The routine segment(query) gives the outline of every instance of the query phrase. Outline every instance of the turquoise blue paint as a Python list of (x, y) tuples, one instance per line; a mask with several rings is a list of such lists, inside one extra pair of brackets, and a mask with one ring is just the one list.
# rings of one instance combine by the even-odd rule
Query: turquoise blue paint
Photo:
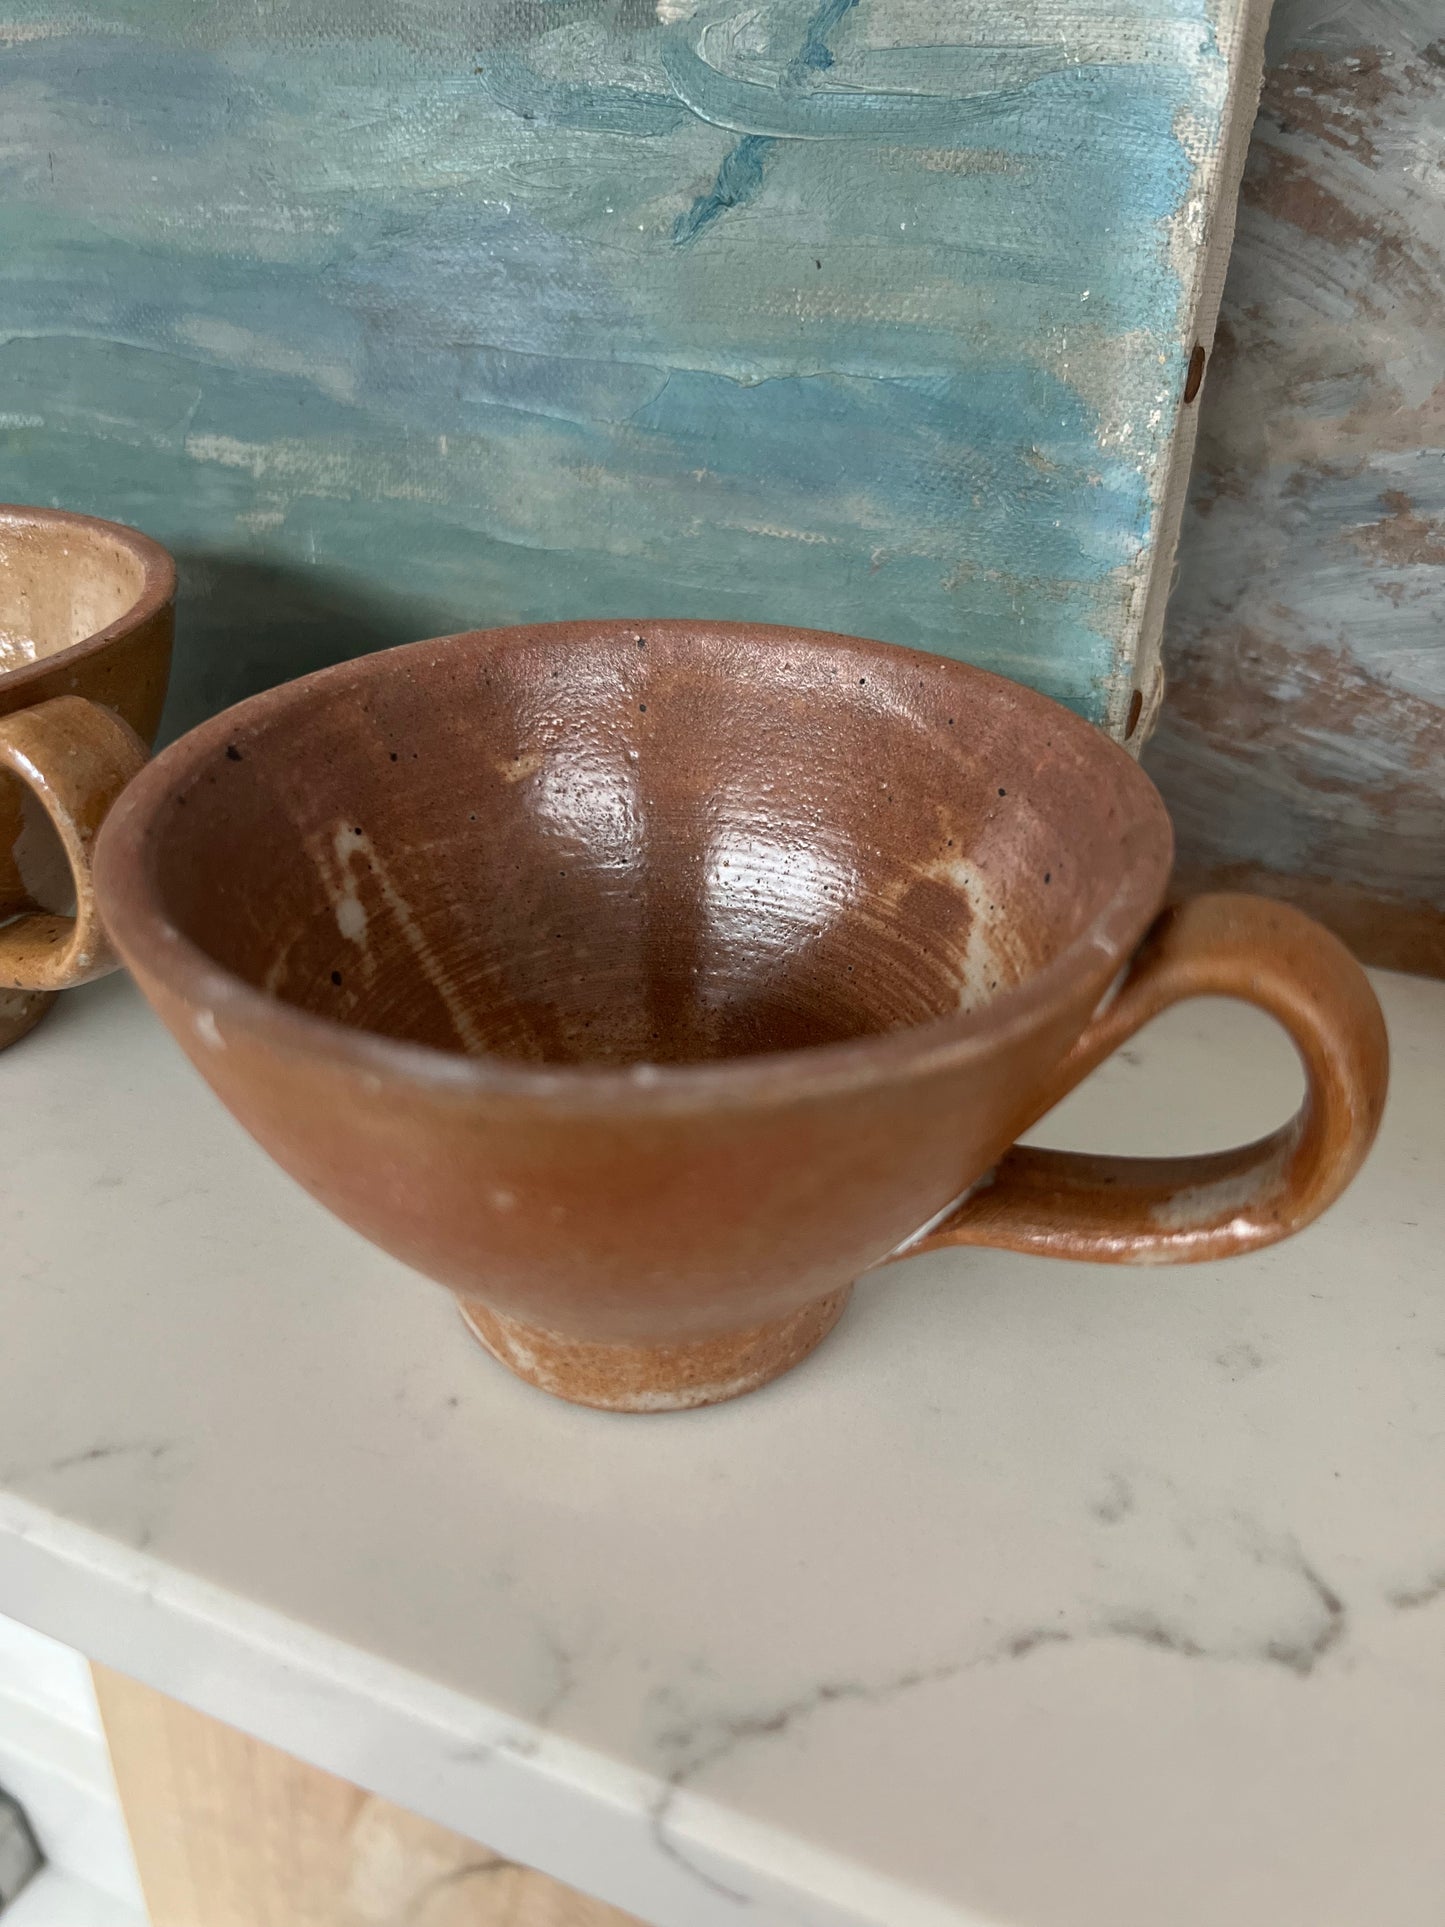
[(772, 0), (758, 7), (633, 0), (523, 0), (477, 9), (452, 0), (285, 0), (239, 8), (131, 0), (84, 26), (55, 0), (0, 3), (0, 495), (89, 508), (144, 525), (180, 553), (186, 596), (171, 728), (263, 684), (358, 650), (471, 624), (578, 615), (729, 615), (840, 627), (969, 657), (1021, 676), (1098, 718), (1121, 669), (1184, 359), (1182, 292), (1168, 238), (1195, 178), (1177, 131), (1188, 119), (1203, 152), (1217, 136), (1224, 65), (1198, 0), (1080, 0), (1034, 42), (1017, 12), (978, 0)]
[[(766, 164), (777, 143), (776, 137), (747, 132), (724, 157), (715, 184), (707, 194), (698, 197), (674, 225), (673, 240), (681, 246), (691, 241), (708, 223), (751, 199), (761, 188)], [(835, 64), (827, 37), (858, 0), (823, 0), (806, 25), (801, 47), (784, 68), (779, 83), (780, 96), (796, 95), (812, 74), (823, 72)]]
[(705, 194), (697, 197), (687, 211), (678, 217), (673, 229), (673, 240), (680, 245), (688, 243), (713, 220), (751, 199), (761, 189), (766, 161), (778, 143), (771, 137), (749, 134), (742, 137), (724, 157), (713, 187)]

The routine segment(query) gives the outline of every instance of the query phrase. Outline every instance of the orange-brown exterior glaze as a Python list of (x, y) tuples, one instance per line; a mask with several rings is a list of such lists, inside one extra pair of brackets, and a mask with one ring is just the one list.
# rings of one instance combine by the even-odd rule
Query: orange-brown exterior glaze
[(1276, 1018), (1295, 1042), (1306, 1076), (1306, 1099), (1292, 1121), (1254, 1144), (1212, 1154), (1154, 1159), (1063, 1153), (1019, 1145), (1010, 1150), (977, 1191), (912, 1249), (920, 1251), (957, 1243), (1001, 1247), (1042, 1255), (1139, 1264), (1202, 1262), (1266, 1246), (1311, 1222), (1344, 1190), (1362, 1163), (1380, 1124), (1388, 1081), (1388, 1043), (1379, 1004), (1358, 965), (1340, 941), (1294, 908), (1244, 894), (1203, 895), (1159, 915), (1122, 985), (1058, 1069), (1055, 1100), (1169, 1004), (1194, 996), (1233, 997), (1257, 1004)]
[(367, 1237), (456, 1291), (483, 1341), (524, 1377), (582, 1402), (639, 1410), (709, 1402), (766, 1382), (825, 1335), (853, 1281), (947, 1211), (1056, 1097), (1071, 1052), (1156, 914), (1167, 884), (1172, 839), (1159, 797), (1131, 759), (1098, 732), (1031, 691), (956, 662), (857, 639), (737, 625), (601, 622), (463, 635), (364, 658), (252, 699), (172, 746), (130, 786), (102, 833), (96, 873), (108, 929), (156, 1009), (230, 1109), (299, 1182)]

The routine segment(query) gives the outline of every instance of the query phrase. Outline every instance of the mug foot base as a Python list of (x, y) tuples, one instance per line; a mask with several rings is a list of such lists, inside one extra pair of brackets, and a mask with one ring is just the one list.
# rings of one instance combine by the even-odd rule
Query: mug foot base
[(630, 1412), (674, 1411), (726, 1401), (759, 1388), (795, 1366), (826, 1337), (840, 1317), (851, 1294), (851, 1286), (808, 1304), (789, 1316), (740, 1331), (672, 1346), (635, 1346), (577, 1341), (502, 1316), (473, 1299), (459, 1300), (462, 1317), (475, 1337), (500, 1363), (534, 1386), (569, 1401), (601, 1409)]
[(17, 1042), (39, 1023), (56, 999), (58, 993), (51, 991), (26, 991), (0, 988), (0, 1051)]

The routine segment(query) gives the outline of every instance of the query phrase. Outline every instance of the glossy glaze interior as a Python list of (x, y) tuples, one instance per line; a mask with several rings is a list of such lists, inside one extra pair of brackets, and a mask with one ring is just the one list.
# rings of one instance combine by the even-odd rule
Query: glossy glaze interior
[[(365, 659), (235, 712), (235, 725), (160, 810), (151, 845), (165, 915), (212, 958), (256, 988), (342, 1024), (448, 1050), (551, 1063), (683, 1063), (835, 1042), (927, 1022), (983, 1003), (1057, 954), (1119, 885), (1118, 797), (1102, 782), (1094, 732), (994, 678), (941, 679), (911, 653), (764, 631), (712, 634), (675, 624), (578, 632), (464, 636)], [(1019, 733), (1018, 702), (1060, 723)]]
[(56, 654), (115, 624), (137, 603), (147, 586), (144, 555), (102, 527), (76, 518), (31, 520), (22, 512), (0, 512), (0, 674)]

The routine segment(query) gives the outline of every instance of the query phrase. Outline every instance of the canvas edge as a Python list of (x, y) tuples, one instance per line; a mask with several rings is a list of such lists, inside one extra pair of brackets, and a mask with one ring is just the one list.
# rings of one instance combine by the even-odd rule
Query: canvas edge
[[(1264, 80), (1266, 36), (1274, 0), (1245, 0), (1225, 49), (1230, 75), (1221, 114), (1222, 137), (1212, 157), (1198, 166), (1194, 186), (1205, 205), (1206, 239), (1196, 256), (1193, 275), (1180, 305), (1190, 352), (1198, 345), (1205, 350), (1205, 383), (1235, 235), (1241, 186)], [(1147, 743), (1160, 713), (1165, 691), (1164, 632), (1167, 604), (1173, 588), (1178, 548), (1200, 416), (1202, 389), (1186, 404), (1182, 400), (1176, 412), (1174, 430), (1160, 461), (1164, 478), (1150, 536), (1150, 559), (1132, 655), (1132, 674), (1117, 673), (1107, 698), (1104, 728), (1138, 757)], [(1131, 668), (1127, 635), (1119, 656), (1119, 671)], [(1132, 731), (1128, 724), (1136, 693), (1143, 699)]]

